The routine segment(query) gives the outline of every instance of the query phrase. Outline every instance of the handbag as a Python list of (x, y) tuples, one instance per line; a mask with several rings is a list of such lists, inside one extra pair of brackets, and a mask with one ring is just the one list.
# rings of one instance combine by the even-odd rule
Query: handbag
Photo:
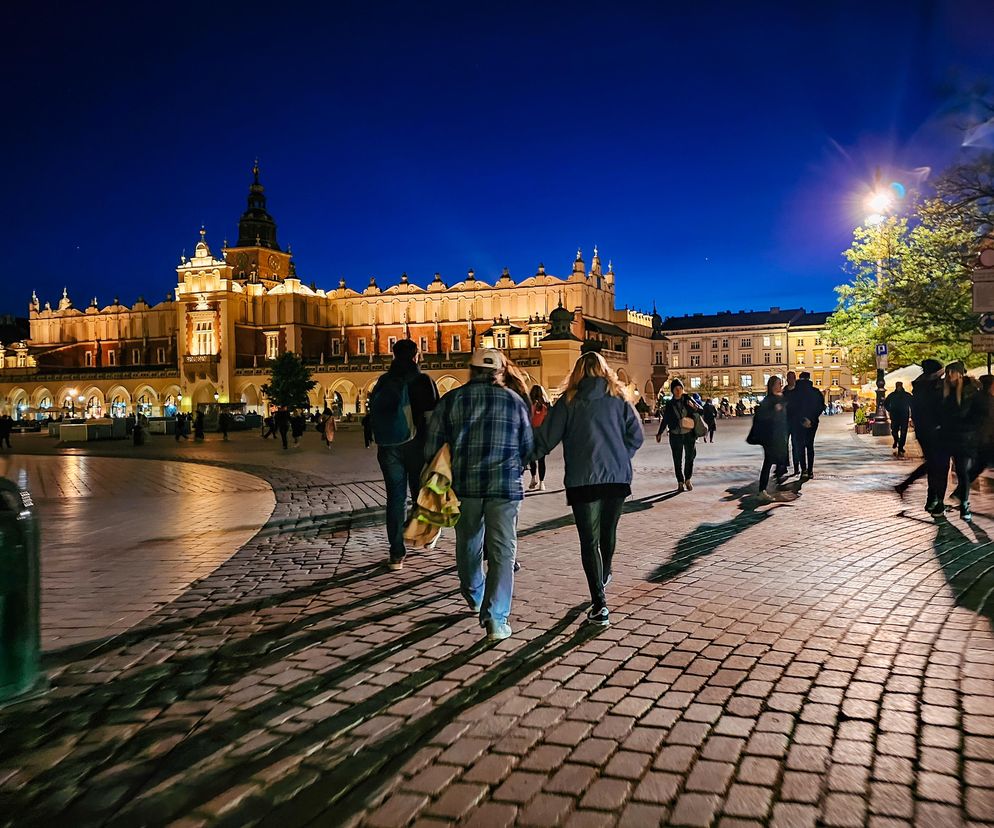
[(699, 438), (704, 436), (707, 434), (708, 430), (707, 426), (700, 415), (695, 414), (693, 417), (694, 423), (694, 431), (695, 437)]
[(768, 430), (765, 421), (759, 418), (754, 418), (749, 432), (746, 438), (747, 445), (765, 445)]
[(687, 416), (680, 419), (679, 424), (681, 429), (693, 430), (697, 427), (694, 418), (691, 416)]

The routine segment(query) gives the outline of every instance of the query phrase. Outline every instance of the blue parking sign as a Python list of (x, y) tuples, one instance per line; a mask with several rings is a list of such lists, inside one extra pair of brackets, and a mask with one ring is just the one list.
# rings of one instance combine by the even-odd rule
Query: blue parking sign
[(885, 343), (881, 343), (876, 345), (876, 354), (878, 357), (887, 356), (888, 352), (888, 345)]

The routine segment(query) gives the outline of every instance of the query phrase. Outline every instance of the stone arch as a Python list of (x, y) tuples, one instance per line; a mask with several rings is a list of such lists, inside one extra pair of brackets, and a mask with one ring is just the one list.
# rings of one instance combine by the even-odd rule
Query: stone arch
[(355, 406), (357, 397), (359, 390), (355, 383), (349, 379), (341, 378), (330, 384), (327, 388), (328, 397), (330, 402), (334, 401), (339, 407), (339, 416), (355, 411)]
[(130, 411), (132, 400), (132, 395), (127, 389), (120, 385), (115, 385), (107, 392), (106, 397), (108, 402), (107, 413), (112, 417), (125, 417)]
[(54, 410), (58, 408), (57, 402), (57, 398), (46, 386), (42, 386), (34, 390), (31, 396), (31, 406), (39, 412), (45, 411), (50, 409)]
[(647, 380), (645, 384), (643, 393), (647, 401), (651, 404), (654, 400), (657, 393), (653, 384), (652, 380)]
[(137, 387), (133, 393), (134, 412), (137, 414), (143, 414), (146, 416), (161, 416), (162, 412), (159, 403), (159, 394), (149, 384), (142, 384)]
[(18, 387), (11, 390), (7, 397), (7, 404), (6, 409), (14, 419), (21, 419), (21, 413), (30, 406), (30, 400), (27, 391), (23, 388)]
[(97, 386), (88, 386), (82, 393), (84, 399), (82, 405), (86, 418), (99, 418), (107, 415), (107, 408), (106, 397), (103, 391)]
[(319, 410), (323, 410), (326, 391), (324, 387), (320, 382), (316, 382), (315, 386), (308, 392), (308, 398), (311, 407)]
[(631, 384), (631, 380), (627, 372), (624, 368), (617, 368), (617, 374), (618, 378), (621, 383), (626, 386)]
[(218, 390), (211, 381), (205, 381), (197, 385), (193, 391), (191, 403), (194, 411), (196, 410), (198, 405), (203, 403), (212, 404), (215, 402), (214, 395)]
[(257, 387), (252, 383), (248, 383), (242, 387), (238, 393), (238, 397), (237, 402), (241, 402), (248, 407), (258, 407), (261, 403), (261, 395)]
[(459, 387), (462, 383), (456, 378), (449, 375), (445, 375), (436, 382), (440, 395), (444, 395), (455, 388)]

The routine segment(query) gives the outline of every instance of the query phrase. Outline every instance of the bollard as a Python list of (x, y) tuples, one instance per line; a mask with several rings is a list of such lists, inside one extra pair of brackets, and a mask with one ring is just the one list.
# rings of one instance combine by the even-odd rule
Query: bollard
[(44, 689), (47, 684), (46, 677), (40, 673), (40, 577), (38, 525), (29, 493), (8, 480), (0, 478), (0, 704)]

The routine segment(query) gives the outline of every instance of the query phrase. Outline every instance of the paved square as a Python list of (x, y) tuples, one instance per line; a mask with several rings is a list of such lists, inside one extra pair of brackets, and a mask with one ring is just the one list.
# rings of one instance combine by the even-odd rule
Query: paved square
[[(994, 544), (994, 500), (984, 491), (975, 496), (976, 525), (926, 519), (917, 486), (903, 504), (889, 488), (912, 464), (891, 459), (884, 445), (852, 435), (847, 417), (823, 422), (815, 479), (762, 507), (748, 494), (758, 472), (757, 450), (744, 445), (745, 423), (720, 422), (715, 445), (701, 445), (694, 492), (675, 496), (668, 447), (649, 439), (636, 459), (636, 486), (621, 523), (609, 629), (595, 632), (579, 625), (586, 603), (575, 532), (561, 491), (561, 461), (550, 462), (549, 491), (527, 497), (519, 529), (521, 563), (511, 620), (516, 634), (506, 642), (488, 645), (458, 596), (450, 533), (430, 552), (413, 555), (401, 573), (388, 573), (374, 454), (347, 432), (329, 453), (309, 433), (305, 448), (284, 452), (254, 435), (179, 447), (164, 439), (139, 449), (117, 443), (94, 446), (96, 453), (144, 460), (174, 474), (177, 460), (253, 475), (271, 485), (277, 504), (266, 525), (237, 551), (126, 632), (53, 650), (45, 658), (54, 688), (47, 696), (0, 711), (0, 818), (13, 824), (199, 825), (685, 825), (994, 825)], [(50, 441), (25, 437), (18, 448), (53, 455)], [(223, 519), (239, 506), (214, 499)]]

